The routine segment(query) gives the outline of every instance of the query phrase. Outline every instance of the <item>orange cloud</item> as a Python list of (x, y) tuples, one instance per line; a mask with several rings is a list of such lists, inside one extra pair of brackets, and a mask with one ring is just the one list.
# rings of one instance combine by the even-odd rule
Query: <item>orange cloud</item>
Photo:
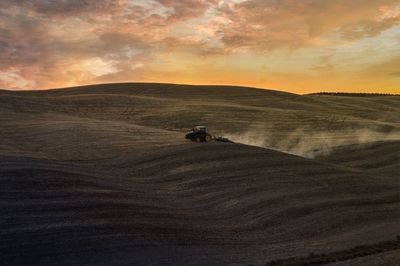
[(356, 0), (352, 1), (294, 0), (184, 0), (180, 1), (164, 0), (84, 0), (64, 0), (58, 1), (36, 0), (2, 0), (0, 4), (0, 88), (29, 89), (58, 87), (101, 82), (136, 81), (151, 81), (206, 84), (211, 83), (248, 85), (262, 87), (270, 87), (298, 92), (330, 89), (335, 90), (378, 89), (384, 92), (397, 90), (399, 67), (397, 57), (399, 53), (400, 7), (398, 0)]

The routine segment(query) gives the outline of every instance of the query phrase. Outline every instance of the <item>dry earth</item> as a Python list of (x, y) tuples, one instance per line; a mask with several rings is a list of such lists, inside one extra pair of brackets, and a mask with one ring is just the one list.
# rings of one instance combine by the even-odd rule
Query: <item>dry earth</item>
[[(0, 264), (9, 265), (25, 264), (58, 265), (88, 264), (105, 265), (263, 265), (268, 261), (317, 253), (327, 253), (394, 239), (400, 234), (400, 182), (399, 178), (400, 124), (400, 96), (362, 97), (319, 95), (298, 95), (275, 91), (223, 86), (194, 86), (163, 84), (106, 84), (57, 90), (16, 92), (0, 91)], [(183, 138), (185, 130), (199, 124), (207, 125), (215, 134), (227, 136), (241, 143), (190, 143)], [(399, 257), (397, 250), (341, 262), (334, 265), (366, 265), (366, 261), (379, 265), (391, 265)]]

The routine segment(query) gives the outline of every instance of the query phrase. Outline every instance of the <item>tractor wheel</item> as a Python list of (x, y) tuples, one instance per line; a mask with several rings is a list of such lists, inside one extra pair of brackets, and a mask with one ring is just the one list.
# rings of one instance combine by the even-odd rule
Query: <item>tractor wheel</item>
[(196, 137), (195, 141), (196, 139), (196, 142), (201, 142), (201, 141), (200, 137)]
[(211, 141), (211, 137), (210, 136), (206, 136), (205, 138), (205, 142), (207, 142)]

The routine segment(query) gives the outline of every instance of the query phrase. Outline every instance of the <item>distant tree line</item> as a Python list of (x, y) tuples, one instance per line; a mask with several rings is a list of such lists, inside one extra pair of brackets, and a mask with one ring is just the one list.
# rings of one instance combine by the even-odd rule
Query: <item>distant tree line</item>
[(400, 96), (400, 94), (379, 93), (355, 93), (337, 92), (319, 92), (315, 93), (311, 93), (307, 95), (324, 95), (341, 96), (360, 97), (369, 97), (388, 96)]

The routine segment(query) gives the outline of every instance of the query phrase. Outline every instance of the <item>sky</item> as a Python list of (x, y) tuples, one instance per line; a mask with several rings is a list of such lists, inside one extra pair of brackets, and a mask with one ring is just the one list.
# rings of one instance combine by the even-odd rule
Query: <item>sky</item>
[(46, 89), (98, 83), (129, 82), (159, 82), (189, 84), (216, 84), (239, 85), (282, 90), (297, 93), (306, 93), (322, 91), (400, 93), (400, 0), (178, 0), (0, 0), (0, 89)]

